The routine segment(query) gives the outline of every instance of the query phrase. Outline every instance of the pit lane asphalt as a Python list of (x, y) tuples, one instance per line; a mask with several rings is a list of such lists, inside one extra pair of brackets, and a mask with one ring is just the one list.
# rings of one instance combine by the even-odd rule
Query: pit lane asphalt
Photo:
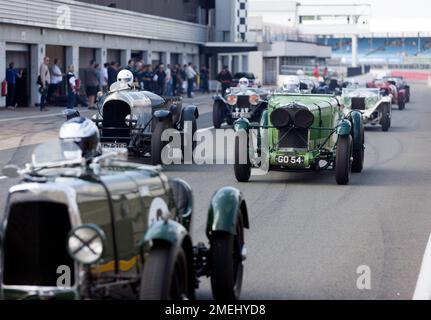
[[(245, 263), (245, 274), (242, 299), (412, 299), (426, 245), (431, 231), (431, 156), (431, 108), (428, 103), (431, 99), (431, 89), (423, 84), (413, 84), (412, 89), (412, 101), (403, 112), (394, 107), (392, 127), (388, 133), (381, 132), (380, 128), (368, 128), (366, 132), (366, 159), (363, 173), (352, 175), (350, 186), (337, 186), (332, 172), (293, 174), (271, 172), (266, 176), (252, 178), (252, 182), (246, 184), (236, 183), (231, 165), (200, 166), (192, 165), (171, 166), (164, 169), (168, 175), (182, 178), (190, 183), (194, 191), (195, 208), (193, 232), (194, 241), (204, 241), (207, 210), (211, 196), (220, 187), (230, 185), (241, 189), (248, 203), (251, 228), (246, 234), (248, 257)], [(59, 117), (0, 123), (0, 166), (10, 162), (21, 165), (30, 159), (31, 152), (35, 145), (45, 140), (55, 138), (63, 119)], [(357, 268), (363, 264), (371, 268), (371, 290), (359, 290), (356, 285), (358, 277)], [(201, 115), (198, 125), (200, 129), (211, 127), (210, 97), (199, 104)], [(13, 184), (14, 180), (0, 180), (0, 207), (3, 212), (7, 189)], [(211, 299), (209, 281), (204, 279), (197, 297), (201, 299)]]

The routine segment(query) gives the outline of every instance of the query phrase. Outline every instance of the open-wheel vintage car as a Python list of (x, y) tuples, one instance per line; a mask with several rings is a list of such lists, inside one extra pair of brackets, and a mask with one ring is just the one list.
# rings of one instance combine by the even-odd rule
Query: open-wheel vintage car
[[(335, 96), (325, 95), (311, 95), (278, 93), (271, 96), (268, 102), (268, 109), (264, 111), (259, 125), (254, 125), (244, 118), (239, 119), (234, 126), (236, 132), (235, 143), (235, 160), (234, 171), (238, 182), (246, 182), (250, 180), (253, 168), (278, 171), (295, 172), (327, 170), (334, 170), (337, 183), (343, 185), (348, 184), (351, 172), (362, 172), (364, 160), (364, 129), (361, 114), (357, 111), (352, 111), (346, 115), (341, 112), (339, 102)], [(258, 164), (256, 159), (260, 160)]]
[(392, 105), (398, 105), (398, 110), (404, 110), (407, 102), (410, 98), (410, 89), (405, 87), (397, 84), (397, 80), (391, 77), (385, 77), (381, 79), (374, 79), (373, 81), (366, 84), (367, 88), (379, 88), (381, 95), (386, 96), (390, 96), (392, 101)]
[(162, 133), (167, 129), (177, 129), (183, 137), (186, 130), (190, 130), (192, 135), (197, 129), (196, 119), (200, 116), (197, 107), (193, 105), (183, 106), (181, 97), (161, 97), (151, 92), (138, 90), (126, 83), (116, 82), (111, 86), (110, 91), (99, 99), (98, 112), (92, 118), (100, 130), (102, 146), (105, 150), (127, 149), (132, 154), (137, 157), (151, 157), (152, 165), (162, 164), (161, 151), (168, 142), (161, 140)]
[(201, 276), (211, 276), (213, 297), (223, 300), (240, 298), (243, 275), (243, 263), (246, 253), (244, 238), (244, 231), (249, 225), (246, 203), (240, 191), (229, 186), (219, 189), (210, 201), (206, 231), (209, 245), (201, 243), (194, 245), (190, 233), (194, 213), (192, 190), (187, 183), (179, 179), (165, 177), (159, 167), (131, 163), (119, 159), (116, 153), (108, 153), (91, 159), (82, 157), (82, 152), (75, 140), (61, 139), (38, 146), (34, 151), (32, 163), (21, 169), (9, 165), (2, 171), (10, 177), (22, 177), (22, 182), (10, 188), (5, 212), (0, 228), (0, 294), (3, 299), (123, 299), (176, 300), (193, 299)]
[(390, 96), (382, 96), (379, 89), (365, 88), (345, 88), (343, 90), (341, 99), (342, 109), (345, 114), (349, 114), (353, 109), (361, 113), (364, 124), (377, 125), (381, 125), (383, 131), (388, 131), (391, 126), (392, 108), (392, 102)]
[(225, 98), (221, 95), (214, 96), (213, 113), (213, 124), (216, 129), (220, 128), (223, 123), (227, 122), (228, 125), (232, 125), (234, 121), (242, 117), (246, 118), (251, 122), (259, 122), (262, 112), (266, 109), (267, 105), (266, 99), (269, 93), (267, 90), (253, 87), (232, 87), (227, 93)]

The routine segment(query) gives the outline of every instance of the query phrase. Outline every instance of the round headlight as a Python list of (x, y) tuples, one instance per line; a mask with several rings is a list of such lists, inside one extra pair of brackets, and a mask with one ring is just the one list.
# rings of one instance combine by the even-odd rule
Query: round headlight
[(259, 95), (255, 94), (254, 94), (250, 96), (249, 99), (249, 103), (252, 105), (257, 105), (259, 103), (260, 97)]
[(80, 263), (87, 265), (97, 263), (102, 257), (104, 248), (103, 243), (106, 238), (104, 232), (98, 227), (94, 225), (83, 225), (73, 229), (70, 233), (67, 242), (67, 247), (69, 254), (72, 258)]
[(236, 105), (237, 103), (237, 96), (233, 95), (228, 95), (226, 99), (227, 99), (227, 103), (232, 106)]
[(291, 122), (291, 117), (287, 108), (278, 108), (271, 112), (271, 114), (270, 118), (272, 125), (278, 129), (288, 127)]
[(126, 116), (125, 121), (126, 125), (130, 127), (131, 125), (132, 127), (136, 126), (136, 121), (137, 123), (138, 117), (135, 115), (130, 115), (130, 114)]
[(314, 116), (312, 112), (307, 109), (303, 109), (296, 111), (294, 118), (294, 123), (297, 128), (303, 129), (307, 129), (311, 127), (314, 121)]

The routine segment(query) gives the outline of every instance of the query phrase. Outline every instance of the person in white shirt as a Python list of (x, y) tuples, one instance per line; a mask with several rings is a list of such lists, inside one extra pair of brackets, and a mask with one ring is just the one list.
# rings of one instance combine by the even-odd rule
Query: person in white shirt
[(196, 71), (195, 71), (191, 62), (190, 61), (185, 71), (188, 85), (187, 86), (187, 90), (188, 98), (192, 98), (192, 96), (194, 84), (195, 79), (197, 75)]
[(54, 63), (50, 71), (51, 78), (51, 82), (49, 85), (48, 96), (47, 98), (48, 102), (52, 102), (52, 97), (58, 95), (58, 91), (60, 87), (63, 80), (63, 74), (60, 67), (58, 65), (59, 60), (56, 58), (55, 60), (54, 58)]
[(68, 92), (67, 98), (68, 96), (67, 103), (67, 109), (74, 109), (76, 105), (76, 98), (77, 92), (76, 81), (76, 77), (74, 73), (74, 65), (70, 65), (68, 68), (67, 79), (67, 94)]
[(108, 91), (108, 71), (109, 63), (105, 63), (103, 67), (101, 69), (99, 83), (100, 81), (100, 86), (102, 90), (104, 93)]

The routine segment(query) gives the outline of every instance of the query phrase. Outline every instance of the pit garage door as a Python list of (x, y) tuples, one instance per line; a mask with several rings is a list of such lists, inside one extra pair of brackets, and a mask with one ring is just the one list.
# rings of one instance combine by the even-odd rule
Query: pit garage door
[(16, 102), (17, 102), (19, 107), (25, 107), (29, 106), (30, 87), (30, 61), (29, 46), (25, 44), (6, 43), (6, 67), (8, 67), (11, 62), (14, 62), (15, 68), (23, 70), (23, 76), (21, 79), (17, 79), (15, 95)]

